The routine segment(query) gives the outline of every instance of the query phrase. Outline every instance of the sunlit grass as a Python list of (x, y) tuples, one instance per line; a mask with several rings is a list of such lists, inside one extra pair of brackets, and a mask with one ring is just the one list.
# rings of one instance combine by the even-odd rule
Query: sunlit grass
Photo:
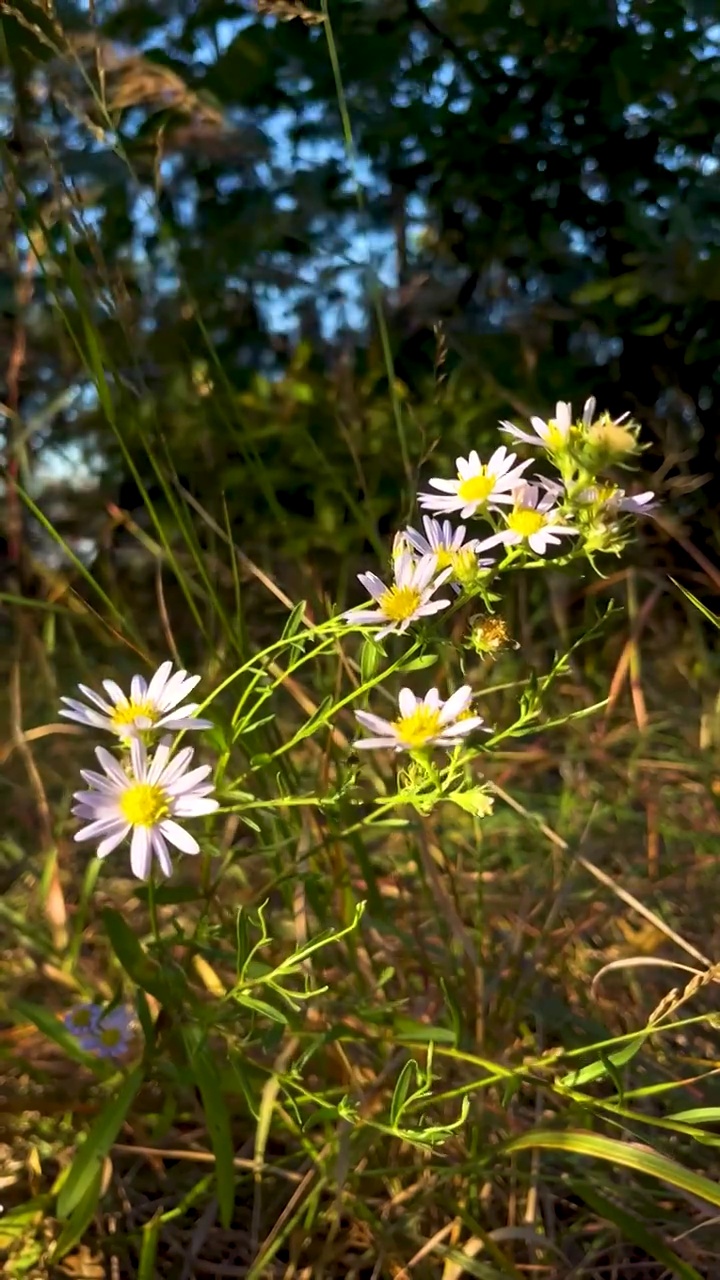
[[(673, 588), (654, 573), (650, 585), (621, 570), (618, 611), (606, 618), (585, 590), (562, 645), (545, 588), (524, 575), (496, 603), (521, 647), (488, 657), (463, 647), (467, 608), (442, 635), (379, 648), (340, 620), (358, 566), (348, 549), (365, 540), (383, 570), (390, 553), (371, 503), (362, 503), (332, 462), (323, 471), (352, 514), (353, 534), (337, 551), (337, 585), (285, 540), (275, 473), (235, 415), (235, 396), (200, 319), (197, 328), (217, 383), (216, 409), (240, 448), (248, 488), (262, 495), (279, 533), (262, 565), (250, 556), (219, 495), (213, 512), (186, 490), (151, 397), (142, 416), (118, 373), (124, 362), (105, 340), (67, 228), (66, 239), (46, 241), (57, 323), (72, 337), (118, 449), (143, 498), (147, 528), (119, 512), (143, 559), (134, 573), (101, 554), (89, 569), (26, 490), (26, 510), (64, 555), (68, 573), (52, 598), (24, 602), (8, 593), (13, 629), (7, 649), (6, 830), (0, 852), (3, 1028), (0, 1043), (7, 1124), (0, 1244), (10, 1276), (42, 1274), (65, 1259), (93, 1274), (182, 1275), (189, 1256), (200, 1274), (357, 1277), (570, 1275), (580, 1265), (621, 1274), (630, 1254), (686, 1277), (710, 1274), (714, 1261), (716, 1078), (713, 909), (718, 731), (711, 714), (718, 670), (689, 621), (664, 621)], [(135, 882), (123, 851), (104, 864), (74, 843), (70, 799), (95, 744), (57, 716), (59, 695), (152, 669), (168, 657), (202, 674), (202, 709), (216, 725), (202, 740), (202, 758), (212, 763), (221, 819), (204, 827), (200, 857), (179, 859), (170, 881)], [(430, 772), (397, 775), (395, 760), (353, 752), (355, 706), (391, 716), (400, 682), (424, 688), (469, 680), (494, 734), (459, 767), (440, 805)], [(63, 1021), (70, 1008), (87, 1000), (131, 1003), (137, 1022), (133, 1048), (118, 1065), (86, 1053)], [(394, 394), (391, 409), (405, 486), (423, 456)], [(482, 818), (472, 795), (482, 785), (496, 803)], [(293, 446), (313, 449), (304, 424)]]

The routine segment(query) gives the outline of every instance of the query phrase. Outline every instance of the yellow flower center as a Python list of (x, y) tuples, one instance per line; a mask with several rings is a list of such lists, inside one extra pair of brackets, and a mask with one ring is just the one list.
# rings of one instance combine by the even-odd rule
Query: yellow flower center
[(477, 564), (476, 554), (470, 548), (462, 548), (458, 550), (451, 550), (445, 547), (441, 547), (435, 551), (437, 559), (437, 568), (439, 572), (450, 566), (453, 577), (459, 581), (468, 580), (474, 576)]
[(110, 1048), (114, 1047), (120, 1042), (121, 1038), (120, 1031), (116, 1028), (107, 1028), (100, 1031), (99, 1038), (103, 1045)]
[(547, 523), (545, 514), (534, 509), (518, 507), (508, 517), (507, 522), (510, 529), (524, 538), (528, 538), (539, 531)]
[(637, 447), (637, 440), (632, 431), (610, 420), (602, 420), (591, 426), (587, 437), (589, 444), (608, 457), (622, 457), (634, 451)]
[(405, 621), (413, 617), (421, 603), (421, 593), (417, 588), (408, 586), (393, 586), (384, 592), (377, 602), (388, 620), (395, 622)]
[(480, 473), (463, 480), (458, 486), (458, 497), (467, 502), (476, 502), (481, 503), (487, 500), (492, 492), (496, 482), (496, 477), (487, 473), (487, 469), (482, 467)]
[(152, 827), (168, 815), (169, 809), (166, 794), (160, 786), (144, 783), (136, 783), (123, 792), (119, 800), (119, 806), (124, 818), (133, 826)]
[(440, 727), (440, 711), (421, 704), (409, 716), (403, 717), (393, 722), (393, 726), (403, 744), (412, 749), (422, 747), (431, 739), (436, 736)]
[(137, 718), (142, 717), (149, 719), (154, 724), (157, 717), (157, 708), (149, 701), (142, 701), (138, 702), (131, 700), (125, 704), (116, 706), (112, 718), (113, 727), (119, 731), (135, 723)]
[(495, 652), (509, 642), (509, 636), (506, 623), (501, 617), (488, 617), (474, 624), (471, 634), (471, 643), (477, 652)]
[(84, 1028), (89, 1026), (91, 1022), (91, 1014), (89, 1010), (85, 1009), (80, 1009), (72, 1013), (71, 1018), (73, 1025), (77, 1028)]
[(616, 496), (618, 492), (617, 488), (611, 485), (597, 486), (596, 503), (601, 506), (611, 502)]

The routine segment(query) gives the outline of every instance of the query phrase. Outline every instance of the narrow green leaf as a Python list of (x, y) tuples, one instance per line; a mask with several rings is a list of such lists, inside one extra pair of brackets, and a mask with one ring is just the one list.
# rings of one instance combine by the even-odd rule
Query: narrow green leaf
[(157, 1275), (156, 1266), (156, 1258), (158, 1243), (163, 1222), (162, 1215), (157, 1214), (142, 1226), (141, 1247), (137, 1276), (137, 1280), (155, 1280)]
[(102, 1163), (97, 1168), (84, 1194), (65, 1224), (56, 1242), (52, 1256), (53, 1264), (61, 1259), (81, 1241), (95, 1214), (100, 1197), (103, 1175)]
[(593, 1186), (584, 1182), (578, 1183), (574, 1181), (570, 1184), (592, 1209), (608, 1222), (618, 1227), (625, 1237), (670, 1270), (672, 1276), (680, 1280), (704, 1280), (691, 1264), (685, 1262), (660, 1238), (635, 1217), (604, 1196)]
[(186, 1028), (183, 1033), (189, 1065), (199, 1090), (211, 1145), (215, 1156), (216, 1189), (221, 1222), (225, 1228), (229, 1228), (233, 1216), (235, 1193), (235, 1173), (231, 1121), (222, 1091), (221, 1080), (206, 1040), (198, 1041), (195, 1028)]
[(281, 635), (281, 639), (289, 639), (296, 635), (302, 624), (307, 605), (307, 601), (301, 600), (293, 608), (286, 622)]
[(65, 1221), (81, 1202), (88, 1191), (118, 1135), (131, 1105), (143, 1081), (144, 1072), (139, 1066), (128, 1075), (116, 1096), (109, 1101), (100, 1113), (84, 1141), (77, 1151), (66, 1177), (59, 1191), (57, 1202), (57, 1217)]
[(418, 1067), (414, 1059), (409, 1059), (403, 1066), (397, 1079), (390, 1107), (390, 1124), (392, 1128), (396, 1126), (404, 1108), (411, 1085), (418, 1083)]
[(438, 660), (438, 656), (434, 654), (423, 654), (399, 666), (399, 670), (407, 672), (424, 670), (436, 664)]
[(119, 962), (138, 987), (153, 995), (163, 1004), (167, 1006), (173, 1003), (173, 996), (183, 995), (176, 989), (179, 978), (178, 973), (165, 972), (147, 955), (136, 934), (120, 913), (110, 908), (105, 908), (102, 913), (103, 920), (109, 941)]
[(559, 1079), (558, 1085), (563, 1088), (573, 1089), (603, 1078), (617, 1068), (624, 1066), (639, 1052), (651, 1032), (647, 1030), (641, 1032), (622, 1048), (608, 1055), (603, 1055), (601, 1059), (575, 1071), (568, 1073)]
[(589, 1131), (571, 1131), (531, 1130), (506, 1144), (505, 1150), (542, 1149), (570, 1152), (577, 1155), (606, 1160), (612, 1164), (630, 1168), (676, 1187), (711, 1204), (720, 1206), (720, 1185), (701, 1175), (694, 1173), (667, 1157), (633, 1146), (626, 1142), (602, 1136)]
[(716, 1106), (699, 1107), (681, 1111), (672, 1114), (666, 1117), (666, 1119), (699, 1125), (710, 1123), (720, 1123), (720, 1107)]

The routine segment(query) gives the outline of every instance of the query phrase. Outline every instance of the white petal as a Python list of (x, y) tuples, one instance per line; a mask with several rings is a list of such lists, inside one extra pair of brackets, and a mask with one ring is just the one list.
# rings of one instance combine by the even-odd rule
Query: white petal
[(160, 833), (172, 844), (182, 852), (188, 854), (197, 854), (200, 850), (200, 846), (193, 836), (180, 825), (170, 819), (164, 819), (159, 825)]
[(87, 686), (79, 683), (78, 687), (82, 694), (91, 701), (101, 710), (108, 714), (112, 713), (113, 709), (112, 705), (110, 704), (97, 693)]
[(354, 622), (361, 625), (378, 623), (384, 620), (387, 615), (380, 609), (375, 610), (352, 610), (345, 612), (342, 616), (350, 621)]
[[(169, 795), (177, 796), (196, 789), (199, 785), (203, 784), (212, 771), (211, 765), (203, 765), (176, 778), (168, 784), (164, 779), (163, 786)], [(211, 791), (213, 784), (208, 784)]]
[(123, 790), (127, 787), (128, 783), (127, 777), (115, 757), (103, 747), (98, 746), (95, 750), (95, 755), (106, 774)]
[(387, 731), (388, 727), (388, 722), (375, 714), (359, 710), (354, 712), (355, 717), (363, 727), (377, 733), (383, 733)]
[(146, 782), (148, 756), (145, 747), (141, 740), (137, 737), (133, 737), (130, 743), (130, 751), (132, 767), (136, 780)]
[(153, 756), (148, 764), (147, 754), (143, 760), (138, 753), (134, 753), (131, 745), (131, 750), (133, 766), (137, 776), (142, 776), (146, 773), (147, 781), (152, 784), (156, 784), (159, 780), (169, 762), (171, 751), (171, 739), (165, 737), (156, 748)]
[(143, 677), (139, 675), (132, 676), (131, 684), (130, 697), (132, 702), (138, 703), (144, 700), (147, 696), (147, 683)]
[(117, 819), (117, 815), (113, 815), (97, 819), (74, 834), (74, 839), (77, 843), (95, 839), (99, 836), (103, 837), (115, 830)]
[(378, 599), (386, 592), (387, 587), (377, 575), (371, 572), (357, 575), (358, 579), (372, 597)]
[(425, 556), (417, 563), (413, 577), (412, 586), (421, 592), (427, 587), (436, 573), (437, 569), (437, 558), (435, 554)]
[(365, 749), (393, 749), (397, 748), (397, 739), (388, 737), (375, 737), (377, 738), (360, 739), (355, 741), (353, 745), (358, 748)]
[(147, 880), (150, 874), (152, 862), (152, 850), (150, 828), (143, 826), (136, 826), (133, 830), (130, 855), (131, 867), (134, 875), (139, 879)]
[[(153, 675), (147, 690), (147, 697), (150, 702), (159, 705), (169, 679), (173, 666), (173, 662), (168, 660), (161, 664)], [(182, 671), (181, 676), (186, 675)]]
[(184, 671), (179, 671), (172, 676), (157, 700), (158, 706), (163, 710), (169, 710), (184, 700), (192, 691), (200, 681), (201, 675), (190, 676)]
[(429, 479), (428, 483), (434, 488), (438, 490), (442, 493), (452, 495), (457, 493), (460, 483), (456, 480), (449, 480), (434, 477)]
[(418, 704), (418, 701), (410, 688), (404, 686), (400, 691), (398, 698), (398, 705), (402, 717), (407, 717), (413, 714)]
[(444, 608), (449, 606), (452, 602), (448, 599), (441, 599), (439, 600), (432, 600), (421, 605), (416, 611), (414, 617), (417, 618), (434, 614)]
[(440, 739), (465, 736), (468, 733), (482, 726), (484, 722), (483, 717), (468, 717), (446, 728), (439, 736)]
[(111, 722), (107, 717), (70, 699), (64, 699), (68, 704), (68, 708), (60, 708), (58, 714), (63, 717), (90, 727), (106, 730), (112, 730)]
[(115, 681), (109, 680), (103, 680), (103, 685), (111, 699), (112, 703), (116, 706), (123, 706), (127, 705), (129, 700), (119, 685)]
[(448, 698), (443, 707), (440, 716), (440, 723), (444, 725), (453, 720), (469, 706), (472, 698), (472, 690), (470, 686), (466, 685), (457, 690)]
[(128, 834), (130, 830), (130, 824), (119, 820), (113, 831), (109, 833), (100, 843), (97, 848), (96, 853), (97, 857), (104, 858), (116, 848)]
[(404, 550), (397, 558), (394, 565), (395, 584), (398, 586), (409, 586), (414, 583), (416, 567), (416, 562), (413, 556)]
[(194, 730), (199, 731), (214, 728), (213, 722), (194, 716), (181, 716), (171, 711), (171, 713), (157, 721), (155, 727), (158, 728), (167, 728), (174, 732)]
[(425, 706), (433, 710), (439, 710), (441, 700), (438, 689), (436, 687), (432, 687), (426, 694), (423, 701)]
[(152, 851), (158, 863), (163, 874), (167, 877), (172, 876), (172, 863), (167, 845), (160, 831), (154, 828), (151, 833), (151, 839)]
[(219, 802), (215, 799), (204, 797), (193, 793), (189, 795), (179, 797), (173, 807), (174, 816), (185, 818), (203, 816), (216, 812), (219, 807)]

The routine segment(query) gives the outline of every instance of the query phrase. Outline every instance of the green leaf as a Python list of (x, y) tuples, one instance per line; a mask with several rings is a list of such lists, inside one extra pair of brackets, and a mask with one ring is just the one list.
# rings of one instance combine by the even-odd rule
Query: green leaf
[(467, 789), (452, 792), (442, 798), (455, 804), (465, 811), (477, 817), (486, 817), (493, 810), (493, 798), (483, 786), (478, 786)]
[(61, 1259), (82, 1240), (95, 1215), (100, 1197), (103, 1179), (102, 1163), (96, 1170), (84, 1194), (65, 1224), (56, 1242), (52, 1255), (52, 1262), (57, 1262)]
[(662, 1239), (647, 1229), (641, 1221), (604, 1196), (594, 1186), (584, 1182), (579, 1183), (574, 1181), (570, 1183), (574, 1189), (597, 1214), (618, 1228), (627, 1239), (668, 1268), (672, 1276), (682, 1280), (704, 1280), (690, 1264), (683, 1261)]
[(231, 1120), (222, 1091), (221, 1080), (206, 1040), (198, 1040), (195, 1028), (187, 1028), (183, 1033), (189, 1065), (195, 1079), (201, 1098), (211, 1144), (215, 1157), (216, 1188), (220, 1217), (223, 1226), (227, 1229), (232, 1221), (235, 1195), (235, 1175)]
[(99, 1115), (76, 1154), (59, 1192), (57, 1202), (57, 1217), (64, 1221), (82, 1201), (99, 1173), (103, 1163), (118, 1135), (131, 1105), (143, 1081), (144, 1075), (142, 1068), (138, 1067), (126, 1078), (117, 1095), (108, 1102)]
[(439, 657), (435, 654), (424, 654), (415, 658), (404, 664), (401, 664), (398, 669), (404, 672), (418, 671), (426, 669), (436, 664)]
[(160, 968), (145, 952), (136, 934), (121, 914), (113, 909), (107, 908), (101, 913), (109, 941), (119, 962), (138, 987), (153, 995), (164, 1005), (171, 1005), (183, 995), (179, 988), (179, 975), (171, 971), (163, 972)]
[(404, 1108), (411, 1085), (418, 1083), (418, 1067), (414, 1059), (409, 1059), (403, 1066), (396, 1082), (390, 1108), (390, 1126), (396, 1126)]
[(304, 615), (307, 607), (307, 601), (301, 600), (293, 608), (286, 622), (281, 635), (281, 639), (288, 639), (296, 635), (298, 631), (303, 624)]
[(706, 1177), (692, 1172), (676, 1162), (662, 1155), (632, 1146), (626, 1142), (581, 1130), (571, 1131), (531, 1130), (507, 1143), (504, 1149), (513, 1152), (525, 1149), (543, 1149), (567, 1152), (581, 1156), (587, 1156), (608, 1161), (611, 1165), (629, 1168), (678, 1188), (713, 1205), (720, 1206), (720, 1185)]
[(158, 1244), (164, 1218), (158, 1213), (142, 1226), (141, 1248), (137, 1274), (137, 1280), (156, 1280), (157, 1273), (156, 1268), (156, 1257)]
[(563, 1088), (573, 1089), (601, 1079), (610, 1074), (613, 1068), (622, 1067), (637, 1054), (651, 1033), (650, 1031), (642, 1031), (621, 1049), (602, 1057), (603, 1058), (573, 1072), (568, 1073), (557, 1081), (558, 1085)]

